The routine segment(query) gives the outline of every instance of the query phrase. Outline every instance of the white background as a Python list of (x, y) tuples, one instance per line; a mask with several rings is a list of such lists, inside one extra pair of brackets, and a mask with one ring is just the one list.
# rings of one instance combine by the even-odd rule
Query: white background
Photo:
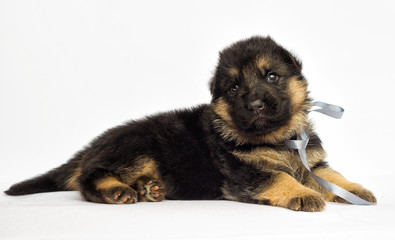
[(310, 83), (311, 96), (316, 99), (343, 106), (346, 110), (343, 120), (335, 120), (313, 113), (318, 133), (322, 138), (329, 155), (329, 161), (334, 168), (351, 177), (391, 174), (394, 164), (392, 137), (395, 133), (391, 102), (394, 89), (394, 58), (395, 52), (394, 15), (394, 1), (134, 1), (0, 1), (0, 181), (16, 181), (39, 174), (64, 162), (83, 146), (103, 131), (128, 120), (163, 111), (193, 106), (210, 101), (208, 83), (217, 61), (219, 51), (233, 42), (255, 35), (271, 36), (282, 45), (300, 57), (304, 65), (304, 73)]
[(391, 142), (394, 134), (394, 120), (391, 103), (394, 86), (394, 57), (395, 53), (394, 14), (394, 2), (387, 1), (218, 1), (75, 1), (1, 1), (0, 6), (0, 149), (0, 180), (19, 180), (43, 172), (64, 162), (75, 152), (103, 131), (130, 119), (140, 118), (148, 114), (192, 106), (211, 101), (207, 85), (216, 64), (219, 51), (233, 42), (254, 35), (269, 35), (302, 59), (304, 66), (304, 73), (310, 82), (311, 97), (340, 105), (347, 109), (343, 120), (332, 120), (314, 113), (317, 130), (325, 144), (331, 165), (346, 175), (364, 176), (390, 174), (394, 165)]
[[(372, 207), (349, 206), (329, 204), (325, 212), (312, 215), (268, 207), (226, 202), (177, 202), (167, 201), (155, 205), (141, 203), (130, 207), (97, 205), (81, 201), (77, 193), (61, 193), (39, 194), (15, 198), (0, 195), (0, 238), (49, 239), (90, 239), (95, 231), (98, 239), (133, 236), (167, 239), (203, 238), (230, 239), (245, 239), (252, 235), (261, 240), (264, 233), (269, 239), (288, 238), (341, 238), (364, 237), (386, 239), (394, 236), (393, 223), (385, 219), (394, 213), (393, 169), (395, 165), (393, 152), (394, 120), (393, 113), (395, 37), (395, 1), (229, 1), (94, 1), (78, 0), (56, 1), (0, 0), (0, 182), (1, 192), (12, 183), (42, 173), (63, 163), (90, 140), (105, 130), (130, 119), (135, 119), (154, 113), (193, 106), (210, 101), (208, 83), (216, 64), (219, 51), (233, 42), (255, 35), (268, 35), (300, 57), (304, 65), (304, 73), (310, 83), (311, 96), (315, 99), (344, 106), (346, 112), (342, 120), (335, 120), (315, 113), (311, 113), (329, 156), (330, 164), (350, 179), (361, 183), (377, 194), (379, 205)], [(306, 236), (306, 225), (310, 232)]]

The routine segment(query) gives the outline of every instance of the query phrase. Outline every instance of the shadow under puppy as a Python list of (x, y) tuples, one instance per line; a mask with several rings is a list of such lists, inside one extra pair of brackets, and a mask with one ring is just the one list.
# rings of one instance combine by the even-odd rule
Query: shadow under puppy
[(309, 174), (302, 164), (296, 151), (283, 146), (285, 137), (293, 137), (303, 129), (307, 130), (310, 140), (306, 150), (310, 167), (315, 174), (351, 192), (368, 201), (376, 203), (374, 195), (360, 185), (348, 181), (341, 175), (330, 168), (324, 160), (326, 156), (320, 140), (313, 130), (307, 116), (310, 106), (306, 80), (302, 74), (302, 64), (286, 50), (277, 44), (269, 37), (253, 37), (235, 43), (222, 51), (213, 77), (210, 83), (212, 98), (211, 104), (200, 105), (194, 108), (157, 114), (138, 121), (132, 121), (104, 132), (65, 164), (38, 177), (13, 185), (6, 193), (10, 195), (19, 195), (43, 192), (71, 190), (80, 191), (85, 200), (101, 203), (134, 203), (138, 201), (159, 201), (163, 199), (225, 199), (243, 202), (273, 205), (301, 211), (319, 211), (323, 209), (326, 201), (345, 201), (321, 188)]

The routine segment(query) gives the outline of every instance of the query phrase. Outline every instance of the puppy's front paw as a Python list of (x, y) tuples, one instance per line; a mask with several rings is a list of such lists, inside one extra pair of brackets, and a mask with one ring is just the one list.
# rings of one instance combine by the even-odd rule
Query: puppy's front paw
[(285, 173), (279, 173), (278, 175), (272, 178), (275, 180), (273, 184), (265, 188), (261, 192), (254, 196), (254, 200), (255, 199), (264, 204), (269, 204), (273, 206), (277, 206), (286, 208), (297, 211), (305, 211), (312, 212), (321, 211), (325, 206), (324, 196), (317, 192), (312, 189), (305, 186), (300, 183), (295, 179), (289, 175)]
[[(348, 191), (359, 197), (365, 200), (374, 204), (377, 204), (377, 200), (373, 193), (370, 191), (366, 189), (361, 186), (356, 184), (356, 185)], [(334, 202), (345, 203), (350, 203), (338, 196), (336, 196), (333, 200)]]
[(311, 212), (322, 211), (325, 206), (325, 202), (323, 198), (318, 194), (312, 193), (314, 194), (308, 194), (303, 196), (291, 198), (286, 207), (292, 210), (299, 211), (304, 211)]

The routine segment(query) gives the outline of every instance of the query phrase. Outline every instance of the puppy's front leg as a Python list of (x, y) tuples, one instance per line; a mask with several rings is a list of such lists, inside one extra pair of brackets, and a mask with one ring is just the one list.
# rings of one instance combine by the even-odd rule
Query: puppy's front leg
[[(318, 176), (341, 187), (350, 192), (365, 200), (375, 204), (378, 202), (372, 192), (366, 189), (359, 184), (355, 183), (349, 181), (339, 173), (328, 167), (324, 166), (313, 170), (313, 173)], [(334, 194), (327, 191), (318, 185), (310, 175), (306, 185), (321, 192), (325, 196), (325, 200), (328, 201), (336, 202), (349, 203), (347, 201), (339, 197)]]
[(308, 212), (320, 211), (324, 208), (325, 202), (321, 194), (303, 185), (294, 178), (288, 174), (284, 172), (278, 172), (272, 176), (272, 181), (265, 184), (262, 188), (253, 198), (260, 202), (267, 203), (271, 205), (276, 206), (287, 208), (298, 211), (310, 211)]
[(290, 175), (281, 171), (264, 171), (254, 168), (249, 165), (245, 165), (238, 170), (243, 176), (243, 178), (238, 178), (240, 175), (235, 174), (229, 175), (222, 189), (225, 199), (243, 202), (255, 203), (282, 207), (297, 211), (307, 211), (311, 212), (316, 211), (321, 211), (325, 206), (325, 202), (323, 196), (318, 192), (303, 185)]

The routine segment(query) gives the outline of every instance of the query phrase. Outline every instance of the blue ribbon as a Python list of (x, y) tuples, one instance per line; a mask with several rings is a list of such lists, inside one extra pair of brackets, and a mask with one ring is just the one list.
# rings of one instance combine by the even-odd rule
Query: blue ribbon
[[(297, 149), (301, 160), (303, 164), (310, 174), (321, 187), (334, 194), (353, 204), (364, 205), (373, 205), (373, 204), (338, 186), (319, 177), (313, 173), (310, 169), (307, 158), (306, 149), (309, 140), (309, 136), (307, 132), (303, 129), (301, 133), (297, 134), (297, 140), (291, 140), (288, 138), (285, 139), (285, 145), (289, 148), (293, 149)], [(314, 111), (319, 112), (334, 118), (340, 119), (344, 113), (344, 109), (338, 106), (333, 105), (321, 102), (313, 102), (311, 106), (319, 108), (311, 110)]]

